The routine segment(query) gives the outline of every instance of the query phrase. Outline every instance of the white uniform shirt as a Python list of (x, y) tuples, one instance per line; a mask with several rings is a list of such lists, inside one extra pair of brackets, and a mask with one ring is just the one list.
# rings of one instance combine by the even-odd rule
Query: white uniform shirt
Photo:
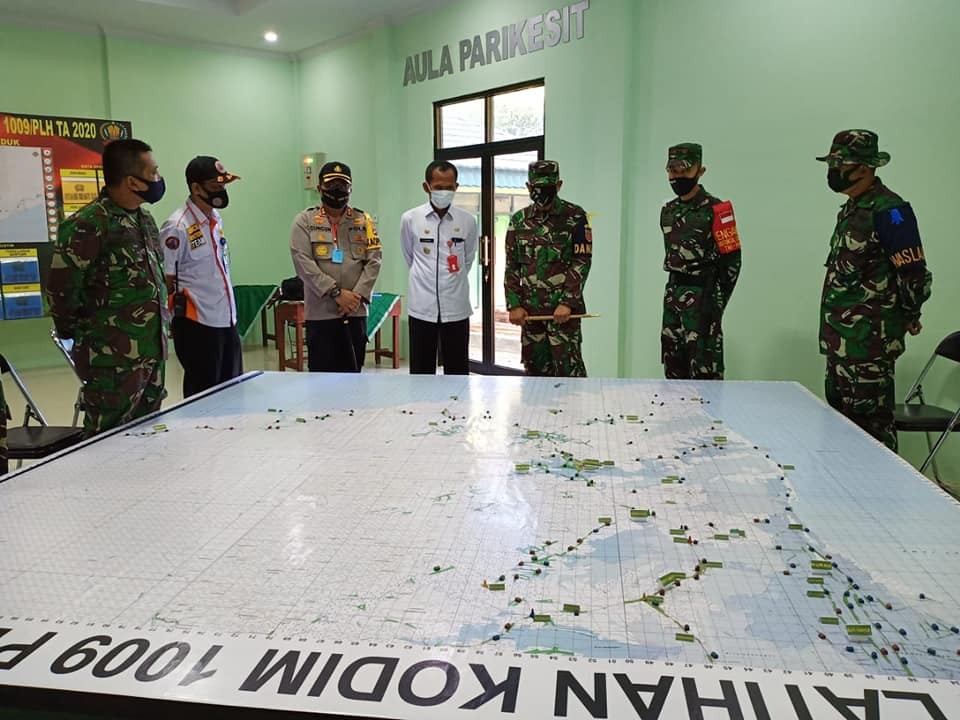
[(212, 210), (212, 217), (207, 217), (189, 198), (185, 204), (172, 214), (162, 226), (160, 235), (164, 248), (164, 270), (167, 275), (178, 275), (179, 289), (187, 294), (187, 317), (209, 327), (225, 328), (235, 325), (237, 320), (235, 300), (230, 275), (228, 245), (222, 234), (222, 218), (216, 210)]
[(431, 322), (456, 322), (472, 316), (468, 275), (477, 256), (478, 241), (476, 221), (470, 213), (451, 205), (441, 219), (429, 202), (404, 213), (401, 222), (401, 237), (403, 253), (409, 269), (408, 316)]

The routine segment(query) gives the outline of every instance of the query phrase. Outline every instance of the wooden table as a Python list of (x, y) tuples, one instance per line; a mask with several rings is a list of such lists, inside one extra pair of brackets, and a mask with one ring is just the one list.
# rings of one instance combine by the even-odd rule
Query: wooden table
[[(279, 302), (274, 305), (274, 317), (275, 339), (278, 352), (278, 363), (280, 371), (284, 371), (288, 368), (302, 372), (304, 368), (304, 302), (299, 301)], [(292, 357), (288, 359), (286, 355), (286, 323), (294, 324), (295, 328), (295, 341), (292, 351)]]
[[(301, 301), (281, 302), (274, 304), (275, 341), (278, 353), (278, 364), (280, 372), (289, 369), (303, 371), (306, 357), (304, 342), (304, 303)], [(384, 315), (392, 320), (392, 340), (390, 348), (384, 348), (381, 340), (382, 323), (378, 326), (374, 335), (374, 348), (367, 351), (368, 355), (373, 353), (376, 366), (380, 366), (381, 358), (391, 358), (393, 369), (400, 369), (400, 359), (399, 334), (402, 302), (399, 296), (384, 299), (392, 304)], [(286, 327), (288, 323), (295, 326), (295, 341), (293, 345), (291, 358), (287, 358), (286, 341)], [(378, 295), (373, 300), (377, 300), (382, 296)]]

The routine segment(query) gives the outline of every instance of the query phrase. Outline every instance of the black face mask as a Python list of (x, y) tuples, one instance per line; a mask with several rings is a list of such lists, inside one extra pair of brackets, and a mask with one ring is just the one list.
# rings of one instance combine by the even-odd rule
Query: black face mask
[(225, 189), (209, 192), (205, 195), (198, 195), (199, 198), (212, 207), (218, 209), (222, 209), (227, 207), (229, 203), (228, 191)]
[(697, 177), (690, 178), (684, 177), (677, 177), (669, 180), (672, 189), (677, 196), (680, 197), (687, 195), (695, 189), (699, 183), (699, 178)]
[(345, 208), (348, 203), (350, 195), (350, 191), (337, 188), (332, 188), (327, 190), (321, 189), (321, 197), (323, 204), (332, 209), (337, 210)]
[(531, 188), (529, 192), (531, 199), (536, 206), (545, 207), (553, 204), (557, 197), (558, 193), (558, 188), (554, 185), (538, 185)]
[(833, 192), (841, 193), (856, 184), (859, 180), (852, 180), (850, 176), (860, 167), (856, 166), (844, 173), (840, 167), (831, 167), (828, 169), (827, 178), (828, 185)]

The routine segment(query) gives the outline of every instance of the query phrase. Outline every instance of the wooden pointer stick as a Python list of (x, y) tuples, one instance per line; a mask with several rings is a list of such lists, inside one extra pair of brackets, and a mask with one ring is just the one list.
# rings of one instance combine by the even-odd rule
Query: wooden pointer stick
[[(551, 321), (554, 319), (553, 315), (540, 315), (538, 316), (528, 316), (524, 319), (527, 321)], [(598, 318), (602, 316), (599, 314), (571, 314), (568, 319), (579, 319)]]

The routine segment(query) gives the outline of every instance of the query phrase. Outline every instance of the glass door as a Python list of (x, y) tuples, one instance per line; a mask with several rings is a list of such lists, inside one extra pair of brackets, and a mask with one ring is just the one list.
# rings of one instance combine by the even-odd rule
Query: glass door
[(512, 214), (529, 204), (526, 182), (528, 164), (544, 157), (544, 88), (541, 80), (535, 83), (492, 91), (480, 95), (436, 103), (435, 158), (449, 161), (457, 167), (459, 187), (455, 204), (476, 216), (480, 238), (478, 257), (469, 274), (473, 314), (470, 321), (470, 371), (485, 374), (521, 374), (520, 329), (508, 323), (504, 289), (505, 238)]

